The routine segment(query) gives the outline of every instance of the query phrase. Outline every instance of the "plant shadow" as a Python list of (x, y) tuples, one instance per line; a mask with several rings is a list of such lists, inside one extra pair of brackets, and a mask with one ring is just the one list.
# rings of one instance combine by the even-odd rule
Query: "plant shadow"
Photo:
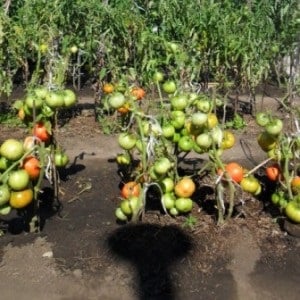
[(116, 255), (123, 260), (128, 261), (135, 267), (138, 285), (136, 288), (139, 299), (144, 300), (156, 299), (157, 300), (175, 300), (175, 289), (170, 276), (170, 271), (171, 267), (177, 261), (185, 257), (193, 247), (191, 238), (182, 230), (176, 226), (165, 226), (150, 224), (128, 224), (114, 231), (107, 239), (108, 248)]

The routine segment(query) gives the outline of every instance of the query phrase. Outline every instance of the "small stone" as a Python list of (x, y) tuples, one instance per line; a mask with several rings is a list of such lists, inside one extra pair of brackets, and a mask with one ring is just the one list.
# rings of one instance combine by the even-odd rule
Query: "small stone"
[(77, 278), (79, 279), (82, 278), (82, 270), (78, 269), (76, 269), (73, 271), (73, 275)]
[(53, 256), (53, 252), (52, 251), (48, 251), (46, 252), (41, 256), (47, 258), (52, 258)]
[(300, 224), (297, 224), (293, 223), (286, 219), (285, 221), (284, 219), (284, 228), (289, 235), (299, 238), (300, 236)]

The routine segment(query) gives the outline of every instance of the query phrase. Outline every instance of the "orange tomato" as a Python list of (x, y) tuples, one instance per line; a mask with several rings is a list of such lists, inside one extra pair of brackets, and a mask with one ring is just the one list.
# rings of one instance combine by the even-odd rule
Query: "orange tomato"
[(145, 90), (143, 88), (139, 87), (136, 87), (132, 88), (130, 92), (132, 96), (133, 96), (138, 100), (140, 100), (144, 98), (146, 94)]
[(129, 103), (125, 103), (124, 105), (117, 109), (117, 111), (121, 114), (126, 114), (130, 111), (130, 107)]
[[(243, 167), (239, 164), (235, 162), (233, 162), (226, 164), (225, 169), (225, 170), (231, 179), (232, 180), (235, 182), (240, 183), (242, 180), (244, 176), (244, 171)], [(217, 170), (218, 175), (222, 175), (223, 173), (224, 172), (220, 169)]]
[(102, 89), (103, 92), (107, 94), (109, 94), (113, 92), (114, 90), (114, 85), (111, 83), (104, 83)]
[(296, 193), (300, 193), (300, 176), (297, 176), (293, 178), (291, 182), (291, 188), (293, 192), (293, 193), (298, 194)]
[(279, 180), (280, 176), (281, 176), (281, 172), (280, 168), (278, 164), (274, 164), (270, 166), (265, 169), (267, 178), (271, 181), (275, 181)]
[(33, 198), (33, 193), (32, 189), (29, 188), (24, 190), (18, 191), (12, 191), (11, 193), (9, 202), (11, 207), (18, 209), (19, 209), (23, 208), (27, 206), (32, 202)]
[(176, 196), (180, 198), (188, 198), (192, 196), (196, 189), (196, 186), (192, 179), (188, 177), (184, 177), (178, 181), (175, 185), (174, 190)]
[(40, 166), (40, 162), (36, 157), (32, 156), (29, 156), (24, 159), (22, 167), (26, 170), (29, 175), (30, 179), (34, 180), (38, 178), (40, 174), (41, 167)]
[(138, 197), (140, 194), (141, 188), (139, 183), (135, 181), (130, 181), (126, 183), (122, 186), (121, 193), (122, 198), (128, 199), (129, 197), (134, 196)]

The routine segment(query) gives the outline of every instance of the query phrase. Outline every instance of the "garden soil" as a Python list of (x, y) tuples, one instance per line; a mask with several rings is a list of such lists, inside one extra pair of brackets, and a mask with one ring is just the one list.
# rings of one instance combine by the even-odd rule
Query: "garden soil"
[[(20, 216), (12, 214), (6, 220), (6, 232), (0, 239), (0, 299), (11, 300), (19, 299), (72, 300), (180, 300), (222, 299), (239, 300), (299, 299), (300, 289), (300, 239), (287, 233), (277, 211), (268, 205), (268, 195), (264, 194), (258, 199), (242, 194), (236, 198), (237, 209), (233, 218), (221, 226), (216, 226), (212, 189), (209, 182), (199, 181), (192, 215), (197, 218), (197, 223), (189, 225), (185, 217), (173, 218), (163, 214), (156, 208), (149, 208), (140, 222), (132, 224), (118, 224), (113, 213), (118, 202), (120, 178), (114, 157), (121, 151), (114, 135), (104, 135), (86, 98), (81, 98), (80, 113), (75, 114), (56, 130), (57, 140), (66, 150), (71, 159), (67, 169), (60, 173), (59, 197), (62, 209), (54, 211), (51, 204), (53, 193), (51, 186), (46, 184), (41, 195), (41, 209), (40, 218), (42, 229), (39, 233), (25, 232)], [(254, 120), (247, 115), (248, 128), (236, 133), (238, 143), (224, 154), (225, 161), (235, 160), (250, 168), (265, 159), (265, 155), (260, 151), (255, 142), (256, 130)], [(24, 137), (26, 130), (11, 128), (1, 125), (1, 141), (9, 137)], [(186, 166), (197, 168), (206, 157), (187, 157)]]

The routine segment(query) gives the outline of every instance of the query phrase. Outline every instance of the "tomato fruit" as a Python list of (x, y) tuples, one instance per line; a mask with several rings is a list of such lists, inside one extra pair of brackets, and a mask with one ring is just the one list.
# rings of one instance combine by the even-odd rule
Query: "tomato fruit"
[(289, 202), (288, 202), (285, 208), (285, 213), (288, 218), (292, 221), (296, 223), (300, 223), (300, 203), (298, 201), (294, 200), (293, 200)]
[(180, 137), (179, 141), (178, 142), (178, 147), (181, 151), (188, 152), (192, 150), (193, 149), (194, 141), (192, 137), (188, 135)]
[(48, 130), (43, 122), (39, 122), (35, 124), (33, 128), (33, 135), (39, 140), (44, 142), (48, 142), (49, 141), (51, 136)]
[(160, 185), (164, 193), (169, 193), (173, 191), (174, 189), (174, 180), (172, 178), (168, 177), (164, 178), (160, 183)]
[(154, 82), (162, 82), (164, 79), (164, 74), (162, 72), (158, 71), (156, 71), (153, 75), (152, 79), (153, 79)]
[(67, 154), (62, 150), (57, 148), (54, 154), (54, 163), (56, 167), (61, 168), (65, 167), (68, 163), (69, 162), (69, 158)]
[(18, 140), (14, 139), (6, 139), (2, 144), (0, 148), (0, 152), (1, 156), (9, 160), (15, 161), (21, 158), (24, 153), (23, 143)]
[(174, 93), (176, 90), (177, 89), (176, 84), (174, 81), (170, 80), (169, 80), (165, 82), (164, 82), (162, 86), (164, 92), (168, 93), (169, 94)]
[(8, 185), (6, 184), (1, 184), (0, 187), (0, 206), (1, 206), (9, 202), (10, 196), (10, 189)]
[(33, 136), (29, 136), (25, 137), (25, 138), (23, 142), (23, 147), (25, 152), (29, 151), (34, 149), (35, 145), (35, 137)]
[(269, 115), (263, 112), (259, 112), (258, 114), (257, 112), (255, 119), (256, 117), (256, 122), (259, 126), (263, 127), (267, 125), (270, 121), (270, 119)]
[(131, 159), (129, 154), (117, 154), (116, 159), (117, 163), (120, 165), (129, 165), (131, 163)]
[(211, 136), (207, 133), (203, 133), (199, 134), (196, 138), (196, 142), (199, 147), (203, 149), (208, 149), (212, 145), (213, 141)]
[(233, 147), (235, 143), (235, 137), (233, 133), (227, 130), (226, 130), (224, 131), (223, 132), (223, 138), (221, 144), (221, 148), (225, 150), (225, 149), (229, 149)]
[(10, 188), (16, 191), (19, 191), (25, 189), (28, 185), (30, 181), (30, 179), (29, 175), (26, 170), (20, 169), (12, 171), (9, 174), (8, 180), (8, 184)]
[(33, 94), (28, 94), (25, 99), (25, 103), (29, 109), (33, 109), (35, 106), (35, 109), (38, 109), (42, 107), (43, 103), (43, 102), (42, 98), (37, 97)]
[(178, 211), (180, 213), (187, 213), (191, 211), (193, 206), (193, 201), (189, 198), (180, 197), (175, 200), (175, 207)]
[(126, 102), (125, 97), (121, 92), (115, 92), (111, 94), (110, 93), (108, 100), (109, 106), (115, 109), (117, 109), (123, 106), (125, 103)]
[(133, 212), (132, 208), (128, 199), (124, 199), (124, 201), (123, 199), (120, 205), (120, 207), (123, 213), (124, 214), (128, 216), (130, 216)]
[(212, 105), (211, 101), (207, 99), (201, 99), (196, 102), (196, 106), (199, 111), (205, 113), (209, 113), (211, 111)]
[(126, 183), (125, 183), (122, 188), (121, 191), (121, 197), (125, 199), (127, 199), (132, 196), (136, 196), (137, 197), (139, 196), (141, 191), (141, 187), (139, 183), (135, 181), (130, 181)]
[(196, 189), (196, 186), (194, 182), (191, 178), (187, 177), (184, 177), (178, 181), (175, 185), (174, 190), (176, 196), (182, 198), (187, 198), (192, 196)]
[(298, 194), (300, 194), (300, 176), (298, 176), (294, 177), (291, 181), (291, 188), (293, 192), (293, 193)]
[(175, 133), (175, 129), (173, 125), (171, 124), (164, 124), (162, 127), (162, 134), (165, 138), (169, 139), (173, 137)]
[(130, 109), (130, 104), (127, 102), (125, 102), (124, 105), (117, 109), (118, 112), (123, 115), (127, 114), (130, 110), (131, 108)]
[(118, 207), (117, 209), (116, 207), (115, 214), (116, 218), (121, 221), (127, 221), (128, 219), (127, 215), (123, 213), (122, 209), (120, 208), (122, 207)]
[(163, 175), (167, 173), (171, 168), (172, 167), (172, 163), (170, 161), (167, 157), (162, 157), (158, 159), (157, 159), (154, 164), (154, 169), (155, 173), (159, 175)]
[(223, 139), (223, 133), (222, 129), (218, 126), (215, 127), (210, 130), (210, 134), (213, 142), (214, 143), (219, 147), (220, 147)]
[(5, 204), (1, 206), (0, 207), (0, 215), (8, 215), (11, 211), (11, 206), (9, 204)]
[(72, 54), (76, 54), (78, 51), (78, 47), (75, 45), (73, 45), (70, 49), (70, 50)]
[(173, 193), (164, 193), (161, 198), (161, 200), (166, 209), (169, 210), (174, 207), (175, 207), (175, 201), (176, 199)]
[(271, 150), (276, 147), (277, 141), (275, 137), (264, 131), (265, 132), (260, 133), (257, 138), (257, 141), (259, 145), (263, 151), (267, 152)]
[(25, 190), (17, 191), (12, 191), (10, 196), (10, 200), (9, 202), (12, 208), (20, 209), (23, 208), (27, 206), (32, 202), (33, 198), (33, 193), (32, 189), (23, 189)]
[(111, 83), (104, 83), (102, 89), (102, 90), (105, 94), (109, 94), (113, 92), (114, 92), (114, 85)]
[(192, 114), (191, 119), (192, 124), (196, 126), (201, 126), (205, 124), (206, 124), (206, 123), (208, 119), (208, 115), (206, 113), (200, 112), (196, 112)]
[(3, 171), (7, 169), (9, 165), (9, 163), (8, 159), (2, 156), (0, 158), (0, 170), (4, 170)]
[(176, 130), (183, 128), (183, 127), (185, 124), (186, 117), (184, 112), (179, 110), (176, 110), (171, 112), (171, 123), (175, 129), (178, 129)]
[(267, 178), (271, 181), (275, 181), (279, 180), (281, 175), (281, 171), (279, 165), (277, 164), (273, 164), (273, 165), (266, 167), (265, 171), (266, 173)]
[(127, 132), (122, 132), (124, 133), (120, 133), (118, 137), (118, 142), (119, 146), (125, 150), (129, 150), (133, 148), (136, 144), (137, 139), (136, 139), (135, 135), (132, 134)]
[(46, 104), (51, 108), (55, 108), (53, 109), (59, 108), (64, 106), (64, 97), (62, 92), (60, 91), (51, 91), (50, 93), (49, 91), (45, 99)]
[(274, 136), (276, 136), (282, 131), (283, 127), (283, 121), (278, 118), (272, 119), (274, 120), (269, 121), (265, 127), (266, 132), (271, 135)]
[(48, 93), (48, 89), (44, 86), (38, 86), (40, 87), (36, 87), (33, 91), (33, 93), (37, 96), (35, 97), (42, 99), (43, 101), (46, 97)]
[(68, 108), (74, 106), (76, 102), (76, 95), (73, 90), (68, 89), (66, 89), (62, 91), (62, 94), (64, 106)]
[(231, 179), (236, 182), (239, 183), (242, 181), (244, 175), (244, 171), (242, 166), (235, 162), (233, 162), (226, 164), (225, 169), (225, 170), (228, 174)]
[(40, 174), (41, 169), (40, 162), (36, 157), (32, 156), (27, 156), (23, 161), (22, 168), (27, 171), (31, 180), (34, 180), (38, 178)]
[(145, 97), (146, 93), (144, 89), (140, 87), (136, 87), (132, 88), (130, 92), (133, 97), (138, 100), (142, 100)]
[(179, 94), (174, 96), (170, 99), (171, 107), (174, 111), (182, 111), (187, 107), (188, 103), (188, 99), (187, 95), (183, 94)]
[(217, 114), (211, 113), (209, 113), (208, 116), (207, 124), (207, 128), (211, 129), (218, 125), (218, 119), (216, 115)]
[(258, 179), (253, 176), (249, 175), (250, 176), (245, 177), (241, 180), (240, 185), (243, 190), (244, 191), (252, 194), (256, 194), (259, 190), (260, 188), (260, 184), (258, 180)]

